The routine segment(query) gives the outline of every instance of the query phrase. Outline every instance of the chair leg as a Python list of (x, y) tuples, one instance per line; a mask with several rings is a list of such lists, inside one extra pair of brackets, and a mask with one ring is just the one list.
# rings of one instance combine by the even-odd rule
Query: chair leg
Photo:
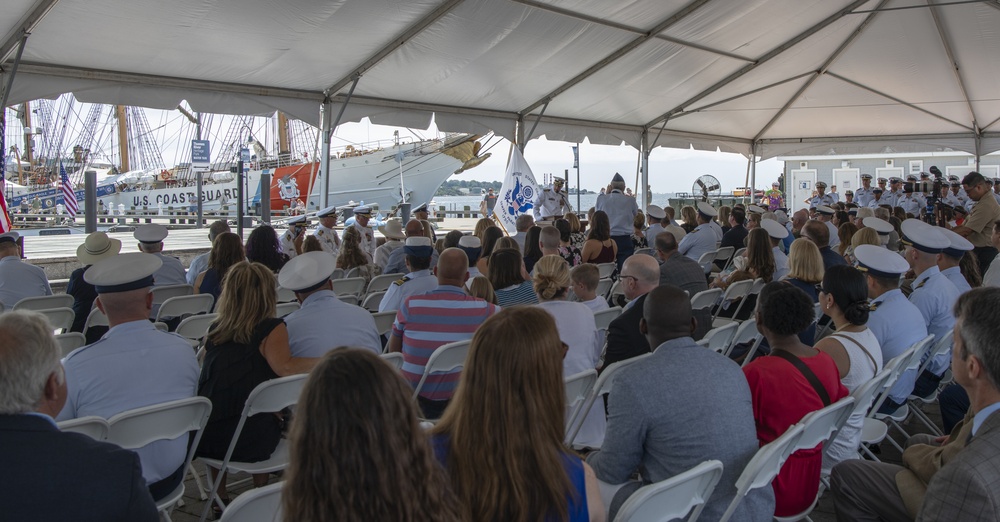
[(870, 449), (866, 444), (862, 444), (860, 448), (863, 456), (866, 456), (872, 460), (876, 462), (882, 462)]
[(200, 475), (194, 467), (193, 464), (189, 464), (188, 469), (188, 473), (190, 473), (194, 480), (198, 491), (199, 499), (203, 501), (208, 498), (205, 492), (205, 488), (202, 483)]
[(943, 435), (942, 431), (936, 426), (933, 422), (919, 407), (920, 406), (919, 401), (911, 401), (911, 410), (916, 418), (922, 422), (925, 426), (929, 428), (934, 435), (939, 437)]

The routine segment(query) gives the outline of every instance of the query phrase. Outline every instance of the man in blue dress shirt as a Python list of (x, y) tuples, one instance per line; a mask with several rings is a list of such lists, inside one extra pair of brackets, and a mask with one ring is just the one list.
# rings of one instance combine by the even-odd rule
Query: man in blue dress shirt
[(0, 304), (9, 311), (19, 300), (29, 297), (37, 297), (53, 294), (43, 268), (26, 263), (21, 260), (20, 248), (17, 243), (20, 236), (17, 232), (11, 232), (0, 234)]
[(697, 261), (703, 254), (716, 250), (721, 237), (716, 235), (715, 231), (711, 224), (717, 212), (711, 205), (706, 202), (698, 202), (697, 226), (692, 232), (688, 234), (679, 242), (678, 251), (683, 255)]
[(618, 247), (616, 263), (620, 272), (624, 262), (634, 251), (631, 235), (633, 231), (633, 221), (639, 210), (635, 198), (624, 194), (626, 186), (624, 178), (620, 174), (616, 173), (608, 187), (607, 192), (598, 196), (595, 207), (596, 210), (605, 212), (609, 217), (611, 239), (615, 241)]
[(397, 310), (408, 297), (425, 293), (436, 289), (438, 285), (437, 279), (431, 272), (431, 263), (432, 255), (435, 251), (430, 239), (424, 236), (408, 237), (403, 248), (407, 270), (406, 276), (392, 283), (380, 303), (379, 312)]

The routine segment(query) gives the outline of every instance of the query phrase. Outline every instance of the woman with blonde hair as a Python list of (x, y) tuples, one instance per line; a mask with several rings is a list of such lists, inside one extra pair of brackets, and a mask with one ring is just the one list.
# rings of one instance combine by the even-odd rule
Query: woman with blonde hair
[[(246, 399), (257, 385), (274, 378), (308, 372), (319, 359), (292, 357), (288, 341), (288, 332), (283, 320), (274, 317), (277, 303), (276, 280), (269, 268), (262, 264), (242, 261), (230, 267), (223, 281), (222, 291), (216, 310), (218, 317), (212, 325), (206, 338), (205, 353), (197, 394), (210, 398), (213, 407), (196, 453), (200, 457), (223, 460), (241, 416)], [(255, 462), (267, 459), (274, 451), (281, 437), (281, 421), (275, 414), (263, 413), (248, 418), (232, 457), (236, 461)], [(218, 482), (217, 496), (228, 504), (224, 475)], [(255, 487), (266, 484), (267, 474), (253, 476)], [(215, 468), (210, 468), (214, 482), (217, 475)]]
[(583, 245), (586, 240), (586, 234), (582, 228), (582, 224), (577, 214), (573, 212), (569, 212), (564, 215), (564, 219), (570, 224), (570, 244), (578, 249), (582, 249)]
[(337, 268), (343, 269), (345, 273), (357, 267), (358, 271), (357, 277), (361, 277), (365, 278), (366, 284), (374, 277), (381, 274), (381, 267), (373, 263), (369, 257), (368, 252), (361, 248), (361, 235), (356, 227), (347, 227), (345, 230), (341, 248), (337, 261)]
[(555, 322), (548, 313), (535, 307), (517, 307), (504, 310), (486, 320), (474, 334), (456, 394), (439, 422), (432, 430), (432, 440), (438, 459), (444, 464), (465, 521), (523, 521), (558, 520), (575, 522), (604, 520), (605, 514), (593, 470), (577, 456), (563, 447), (566, 396), (561, 376), (566, 349), (560, 340)]
[(303, 388), (289, 435), (289, 463), (282, 495), (283, 518), (287, 521), (377, 520), (456, 522), (461, 518), (444, 471), (436, 461), (411, 399), (412, 389), (394, 369), (367, 349), (341, 348), (329, 351), (311, 373)]
[[(600, 338), (592, 312), (586, 304), (567, 301), (571, 284), (570, 269), (567, 262), (559, 255), (545, 255), (535, 265), (533, 287), (539, 299), (539, 306), (548, 312), (554, 318), (560, 339), (569, 347), (563, 362), (563, 378), (588, 370), (595, 369), (598, 365), (601, 351)], [(603, 405), (595, 404), (585, 421), (573, 444), (577, 446), (598, 448), (602, 445), (606, 426)]]
[(816, 286), (822, 282), (825, 271), (823, 260), (818, 248), (815, 244), (807, 239), (801, 238), (793, 241), (789, 250), (789, 273), (785, 280), (804, 291), (813, 301), (817, 303), (817, 293)]
[(496, 227), (495, 223), (492, 219), (484, 217), (478, 220), (475, 226), (473, 235), (474, 235), (482, 241), (484, 238), (483, 234), (485, 230), (491, 227)]
[(686, 233), (690, 233), (698, 226), (697, 219), (697, 213), (694, 207), (690, 205), (686, 205), (681, 208), (681, 212), (682, 222), (680, 226)]
[(865, 245), (882, 246), (880, 237), (874, 229), (869, 227), (862, 227), (852, 235), (850, 242), (850, 246), (845, 250), (844, 257), (851, 266), (857, 266), (857, 261), (854, 253), (858, 246)]
[(724, 205), (719, 207), (717, 216), (715, 219), (722, 229), (723, 233), (727, 232), (732, 228), (729, 224), (729, 218), (732, 209), (728, 206)]
[(646, 248), (649, 246), (644, 232), (646, 223), (646, 215), (640, 210), (633, 219), (633, 232), (631, 235), (631, 239), (634, 249)]
[(468, 292), (471, 296), (480, 298), (492, 304), (497, 305), (498, 303), (496, 294), (492, 285), (487, 277), (480, 275), (471, 279), (468, 285)]

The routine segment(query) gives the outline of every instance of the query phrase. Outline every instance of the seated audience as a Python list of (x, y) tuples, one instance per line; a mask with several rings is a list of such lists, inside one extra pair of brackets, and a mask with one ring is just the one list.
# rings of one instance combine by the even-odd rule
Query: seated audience
[[(657, 234), (655, 241), (656, 255), (661, 263), (659, 269), (659, 285), (669, 285), (676, 286), (688, 292), (689, 296), (693, 297), (700, 292), (708, 289), (705, 275), (701, 266), (695, 261), (679, 253), (677, 249), (678, 242), (675, 236), (668, 232)], [(692, 336), (699, 341), (711, 328), (712, 318), (712, 308), (700, 309), (692, 312), (697, 322), (695, 330)]]
[(582, 249), (587, 238), (587, 234), (583, 229), (579, 216), (573, 212), (569, 212), (564, 215), (564, 217), (570, 226), (570, 244), (577, 249)]
[(43, 269), (22, 261), (20, 248), (17, 242), (20, 237), (19, 233), (11, 231), (0, 235), (0, 302), (6, 310), (11, 310), (17, 302), (25, 298), (52, 295), (52, 291), (46, 275)]
[(502, 307), (506, 307), (521, 304), (537, 304), (538, 300), (524, 266), (523, 260), (518, 252), (512, 249), (501, 249), (493, 252), (490, 257), (488, 269), (488, 277), (497, 295), (498, 304)]
[[(954, 284), (961, 294), (969, 290), (973, 287), (963, 272), (961, 265), (964, 258), (968, 255), (970, 262), (975, 263), (975, 255), (970, 253), (974, 248), (973, 244), (963, 237), (953, 231), (938, 227), (939, 231), (947, 236), (950, 242), (949, 246), (943, 249), (937, 258), (937, 265), (942, 275)], [(978, 266), (975, 266), (974, 282), (978, 276)]]
[[(991, 262), (989, 266), (983, 274), (982, 286), (1000, 287), (1000, 265)], [(995, 249), (1000, 249), (1000, 220), (993, 223), (992, 233), (990, 237), (991, 244)], [(981, 263), (979, 267), (983, 267)]]
[(584, 304), (593, 312), (604, 310), (609, 308), (607, 301), (603, 296), (598, 296), (596, 292), (600, 279), (599, 269), (594, 265), (589, 263), (585, 263), (573, 267), (570, 272), (571, 288), (578, 301)]
[(237, 234), (225, 232), (218, 235), (213, 243), (209, 258), (208, 269), (197, 276), (194, 286), (194, 294), (204, 293), (211, 294), (217, 302), (222, 291), (222, 283), (228, 270), (236, 264), (245, 260), (243, 243)]
[[(455, 398), (442, 419), (432, 430), (435, 453), (445, 468), (464, 520), (537, 520), (602, 521), (606, 518), (593, 469), (563, 447), (566, 398), (561, 376), (565, 351), (552, 316), (534, 307), (521, 307), (504, 311), (486, 320), (475, 333)], [(484, 470), (489, 470), (488, 480), (484, 480)]]
[(407, 238), (405, 245), (400, 251), (404, 256), (407, 275), (391, 284), (379, 305), (379, 312), (398, 310), (405, 299), (411, 296), (426, 293), (436, 288), (437, 282), (431, 270), (431, 266), (435, 261), (437, 254), (430, 239), (425, 237), (417, 236), (412, 236)]
[(381, 267), (376, 264), (369, 259), (366, 251), (361, 247), (362, 237), (357, 227), (348, 227), (344, 231), (341, 247), (336, 262), (336, 268), (342, 269), (346, 274), (356, 268), (359, 270), (354, 277), (360, 277), (364, 278), (366, 287), (372, 278), (381, 274)]
[[(119, 254), (121, 247), (121, 240), (109, 238), (105, 232), (93, 232), (87, 236), (86, 241), (77, 248), (77, 258), (84, 266), (76, 269), (70, 274), (65, 293), (74, 297), (73, 311), (75, 315), (71, 331), (83, 333), (87, 318), (92, 310), (97, 293), (93, 285), (84, 281), (83, 275), (90, 266), (99, 261)], [(102, 329), (101, 336), (106, 331)], [(96, 338), (89, 342), (95, 342)]]
[(391, 218), (377, 228), (386, 239), (385, 243), (377, 247), (374, 256), (374, 263), (385, 273), (385, 269), (388, 264), (389, 258), (393, 251), (403, 247), (405, 238), (406, 238), (400, 218)]
[(542, 228), (538, 226), (533, 226), (527, 231), (522, 249), (525, 268), (530, 275), (536, 262), (544, 255), (541, 249), (540, 240)]
[(490, 218), (483, 217), (477, 220), (474, 230), (473, 235), (479, 238), (480, 240), (484, 239), (483, 235), (486, 229), (496, 226), (494, 221)]
[(281, 251), (279, 239), (274, 229), (267, 225), (260, 225), (251, 232), (246, 241), (245, 250), (247, 261), (252, 263), (256, 262), (266, 265), (273, 273), (278, 273), (290, 257)]
[[(829, 355), (802, 343), (797, 335), (813, 322), (814, 310), (808, 296), (796, 287), (783, 282), (767, 283), (760, 293), (756, 313), (757, 328), (766, 338), (771, 349), (771, 355), (756, 358), (743, 368), (751, 393), (758, 441), (762, 446), (773, 441), (808, 414), (831, 404), (848, 395), (847, 389), (841, 384), (837, 365)], [(772, 484), (775, 496), (775, 516), (789, 516), (802, 512), (812, 504), (819, 489), (823, 444), (814, 448), (799, 450), (788, 458)], [(817, 381), (822, 385), (813, 387), (812, 381)]]
[(469, 295), (482, 299), (492, 304), (497, 305), (497, 300), (496, 295), (491, 283), (490, 284), (489, 279), (484, 276), (476, 276), (476, 277), (469, 279), (466, 285), (467, 286)]
[(610, 222), (606, 213), (602, 211), (595, 211), (594, 217), (589, 226), (590, 231), (582, 249), (581, 256), (583, 262), (588, 263), (601, 264), (615, 262), (618, 249), (617, 244), (611, 239), (610, 230)]
[[(695, 327), (688, 296), (677, 286), (663, 285), (650, 292), (645, 300), (640, 328), (651, 346), (656, 346), (652, 356), (621, 371), (608, 398), (608, 429), (601, 449), (586, 458), (600, 480), (612, 484), (626, 483), (641, 470), (642, 482), (630, 482), (619, 490), (611, 503), (609, 516), (613, 519), (623, 503), (640, 486), (668, 479), (709, 459), (717, 459), (723, 462), (723, 475), (701, 515), (716, 521), (722, 516), (736, 493), (735, 482), (759, 447), (746, 433), (754, 431), (754, 417), (750, 391), (737, 365), (718, 353), (698, 346), (691, 337)], [(733, 514), (733, 520), (758, 521), (770, 520), (774, 510), (774, 495), (769, 487), (750, 491)]]
[(604, 368), (616, 362), (632, 358), (650, 352), (650, 348), (645, 336), (639, 331), (639, 324), (642, 318), (644, 302), (648, 293), (659, 285), (660, 275), (659, 264), (650, 256), (641, 255), (633, 256), (625, 261), (619, 280), (627, 302), (622, 313), (609, 324), (607, 331), (607, 339), (603, 364)]
[(698, 225), (696, 209), (690, 205), (686, 205), (681, 208), (681, 215), (682, 221), (680, 226), (686, 234), (690, 234)]
[(724, 234), (719, 248), (728, 247), (733, 247), (734, 251), (743, 248), (749, 231), (744, 225), (746, 218), (746, 213), (741, 209), (737, 208), (730, 211), (727, 224), (728, 229)]
[[(191, 261), (186, 274), (186, 282), (194, 287), (196, 277), (208, 268), (208, 263), (210, 251), (196, 257)], [(220, 219), (213, 222), (209, 227), (208, 239), (210, 240), (210, 244), (214, 244), (215, 237), (224, 232), (232, 232), (226, 220)]]
[(852, 243), (853, 236), (857, 233), (858, 227), (852, 223), (846, 221), (838, 227), (838, 234), (839, 242), (836, 248), (837, 253), (846, 258), (847, 258), (848, 251)]
[(827, 270), (833, 266), (848, 264), (846, 260), (829, 246), (830, 240), (829, 229), (824, 221), (810, 220), (804, 226), (799, 236), (814, 243), (819, 250), (824, 264), (824, 270)]
[(633, 251), (642, 248), (647, 248), (648, 244), (645, 235), (645, 231), (646, 215), (640, 210), (633, 219), (633, 231), (631, 235), (631, 239), (633, 247)]

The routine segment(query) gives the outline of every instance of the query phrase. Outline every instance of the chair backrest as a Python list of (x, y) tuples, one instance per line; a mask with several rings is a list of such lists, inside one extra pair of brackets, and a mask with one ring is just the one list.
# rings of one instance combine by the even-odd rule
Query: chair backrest
[(280, 303), (296, 302), (297, 300), (296, 296), (294, 291), (279, 286), (276, 288), (277, 294), (277, 302)]
[(749, 318), (740, 324), (724, 354), (728, 356), (736, 346), (742, 343), (750, 342), (751, 344), (743, 365), (744, 367), (748, 363), (756, 349), (763, 340), (763, 336), (758, 332), (755, 318)]
[(377, 331), (381, 335), (388, 335), (392, 328), (397, 314), (397, 310), (393, 310), (371, 314), (375, 322)]
[(404, 357), (402, 353), (399, 352), (383, 353), (381, 357), (385, 360), (397, 370), (401, 369), (404, 361)]
[(218, 314), (212, 313), (210, 314), (203, 314), (190, 316), (182, 320), (175, 330), (176, 333), (192, 342), (192, 346), (196, 347), (200, 345), (202, 340), (207, 334), (212, 323), (218, 318)]
[(398, 273), (391, 274), (383, 274), (372, 278), (367, 287), (366, 293), (370, 295), (375, 292), (384, 291), (388, 290), (392, 283), (397, 280), (403, 278), (406, 274)]
[(37, 311), (59, 308), (72, 308), (74, 303), (74, 296), (66, 294), (54, 294), (54, 295), (31, 297), (27, 297), (20, 300), (13, 306), (12, 311), (24, 311), (22, 310)]
[(881, 395), (876, 399), (875, 403), (869, 411), (868, 417), (873, 418), (888, 396), (888, 391), (896, 382), (903, 373), (907, 371), (916, 371), (921, 365), (921, 359), (933, 345), (934, 335), (927, 335), (926, 337), (915, 343), (905, 351), (892, 359), (884, 365), (883, 371), (891, 371), (892, 375), (885, 384), (885, 388), (881, 390)]
[(338, 297), (342, 302), (353, 305), (358, 306), (360, 303), (359, 296), (355, 295), (338, 295)]
[(347, 278), (352, 278), (359, 277), (360, 271), (360, 267), (354, 267), (347, 271), (344, 277)]
[(655, 256), (655, 253), (653, 248), (647, 247), (643, 247), (645, 248), (640, 248), (635, 250), (633, 254), (634, 255), (644, 254), (643, 255)]
[(186, 284), (177, 284), (175, 285), (154, 286), (151, 291), (153, 295), (153, 304), (156, 305), (161, 304), (173, 297), (193, 295), (193, 286)]
[(165, 333), (169, 332), (169, 327), (165, 322), (159, 321), (157, 321), (153, 323), (154, 328), (160, 331)]
[(95, 306), (90, 312), (85, 322), (84, 331), (85, 333), (90, 327), (97, 326), (109, 326), (109, 321), (105, 314)]
[(110, 428), (107, 440), (126, 449), (137, 449), (159, 440), (171, 440), (192, 431), (200, 431), (207, 423), (212, 407), (211, 400), (206, 397), (196, 396), (188, 398), (147, 406), (126, 411), (113, 416), (108, 421)]
[(297, 403), (299, 395), (308, 374), (299, 374), (270, 380), (260, 384), (252, 390), (246, 401), (244, 409), (243, 416), (248, 417), (261, 413), (274, 413)]
[(713, 251), (706, 252), (701, 255), (697, 261), (707, 275), (711, 270), (711, 266), (718, 254), (718, 250), (711, 250)]
[(936, 338), (929, 349), (927, 357), (923, 361), (918, 371), (918, 375), (928, 368), (933, 362), (935, 358), (950, 353), (952, 348), (953, 340), (953, 328), (950, 329), (939, 338)]
[[(596, 370), (590, 369), (564, 378), (564, 382), (567, 405), (566, 422), (565, 429), (568, 435), (569, 430), (573, 426), (582, 406), (596, 383), (598, 375)], [(573, 441), (567, 440), (567, 445)]]
[(272, 522), (281, 520), (282, 489), (285, 482), (279, 482), (262, 487), (251, 489), (239, 495), (225, 509), (220, 520), (224, 522)]
[(622, 313), (622, 307), (615, 306), (607, 309), (594, 312), (594, 318), (598, 330), (607, 329), (610, 323)]
[(699, 345), (706, 347), (720, 353), (726, 353), (730, 347), (733, 338), (737, 331), (737, 329), (740, 325), (738, 323), (732, 322), (716, 328), (709, 330), (702, 339), (698, 341)]
[(723, 293), (722, 288), (712, 288), (697, 293), (691, 297), (691, 305), (692, 311), (710, 309), (718, 302)]
[(803, 432), (801, 437), (794, 447), (794, 451), (814, 448), (818, 445), (828, 443), (844, 425), (852, 413), (855, 400), (852, 396), (847, 396), (822, 409), (811, 412), (801, 419), (799, 424), (803, 425)]
[(587, 397), (586, 401), (581, 405), (579, 414), (570, 430), (566, 440), (570, 441), (575, 440), (577, 434), (581, 428), (586, 416), (582, 412), (589, 412), (598, 397), (610, 393), (613, 386), (615, 377), (625, 368), (642, 360), (652, 354), (648, 353), (638, 356), (616, 362), (602, 369), (593, 387)]
[(851, 415), (857, 413), (866, 414), (871, 406), (877, 394), (887, 391), (891, 386), (894, 381), (894, 376), (898, 376), (897, 368), (891, 368), (887, 365), (882, 371), (877, 374), (871, 379), (856, 389), (851, 395), (855, 400)]
[(366, 282), (363, 277), (349, 277), (347, 278), (332, 280), (333, 292), (339, 296), (357, 296), (365, 290)]
[(617, 300), (617, 296), (624, 295), (624, 291), (621, 280), (617, 280), (612, 286), (607, 297), (614, 302), (618, 302)]
[(735, 258), (743, 256), (746, 251), (746, 247), (741, 247), (735, 251), (733, 255), (731, 256), (723, 269), (724, 272), (729, 269), (733, 264)]
[(595, 293), (598, 296), (606, 298), (614, 282), (609, 276), (608, 278), (603, 278), (599, 280)]
[(189, 295), (172, 297), (163, 302), (156, 314), (156, 321), (160, 321), (165, 318), (182, 317), (211, 312), (215, 302), (213, 294), (197, 294), (195, 295)]
[(44, 315), (54, 330), (59, 330), (62, 332), (68, 332), (72, 326), (75, 317), (75, 313), (72, 308), (64, 308), (41, 309), (33, 311)]
[(365, 296), (362, 307), (371, 312), (378, 312), (379, 306), (387, 291), (385, 290), (379, 290), (381, 291), (370, 292)]
[(662, 481), (645, 486), (635, 491), (619, 509), (615, 522), (664, 522), (683, 518), (690, 513), (688, 520), (692, 521), (697, 519), (714, 490), (723, 473), (723, 464), (717, 460), (708, 460), (689, 470)]
[(340, 279), (344, 278), (345, 272), (344, 270), (340, 268), (336, 268), (332, 274), (330, 279)]
[(715, 261), (719, 261), (728, 262), (733, 255), (735, 251), (735, 247), (730, 246), (719, 248), (716, 253)]
[(74, 350), (83, 346), (86, 344), (86, 338), (82, 333), (76, 332), (69, 332), (54, 336), (59, 343), (62, 355), (64, 357), (68, 355)]
[(727, 522), (732, 516), (736, 509), (751, 490), (763, 487), (770, 487), (773, 480), (777, 475), (786, 459), (790, 456), (802, 435), (804, 428), (801, 424), (794, 424), (785, 433), (770, 443), (758, 449), (754, 456), (747, 464), (736, 483), (737, 492), (719, 522)]
[(288, 302), (284, 303), (280, 303), (276, 305), (276, 312), (275, 317), (282, 318), (295, 311), (299, 309), (301, 305), (297, 302)]
[(596, 264), (599, 271), (599, 276), (601, 279), (606, 278), (610, 278), (616, 269), (618, 264), (611, 262), (607, 263)]
[(428, 359), (420, 380), (414, 390), (413, 398), (415, 401), (423, 385), (429, 375), (436, 373), (443, 373), (450, 372), (463, 367), (471, 344), (471, 339), (469, 340), (459, 341), (445, 344), (435, 349)]
[(60, 430), (64, 432), (70, 432), (82, 434), (98, 441), (103, 441), (107, 439), (110, 427), (106, 419), (96, 416), (86, 416), (59, 422), (57, 425)]
[(713, 321), (722, 310), (725, 302), (745, 297), (753, 287), (755, 280), (743, 280), (732, 283), (727, 287), (723, 296), (722, 302), (716, 311)]

